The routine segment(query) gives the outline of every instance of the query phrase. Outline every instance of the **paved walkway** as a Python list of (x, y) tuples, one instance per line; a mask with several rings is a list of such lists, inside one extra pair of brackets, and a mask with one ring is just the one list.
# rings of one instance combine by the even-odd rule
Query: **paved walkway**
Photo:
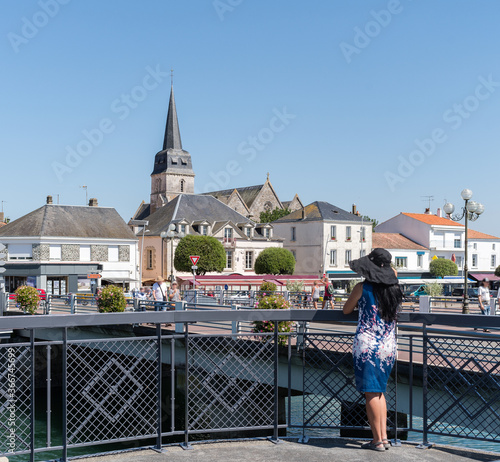
[(295, 440), (287, 440), (277, 445), (265, 440), (242, 441), (193, 444), (193, 450), (184, 450), (178, 446), (169, 446), (165, 448), (165, 454), (160, 454), (151, 450), (144, 450), (118, 454), (81, 459), (78, 461), (93, 462), (177, 462), (185, 461), (194, 462), (207, 462), (211, 461), (224, 462), (300, 462), (314, 462), (333, 461), (352, 462), (357, 461), (364, 462), (379, 461), (394, 462), (417, 461), (458, 462), (474, 460), (491, 462), (500, 460), (500, 454), (479, 452), (471, 450), (458, 449), (447, 446), (437, 446), (430, 449), (418, 449), (412, 444), (403, 443), (402, 447), (394, 447), (384, 453), (360, 449), (360, 443), (351, 439), (311, 439), (308, 444), (300, 444)]

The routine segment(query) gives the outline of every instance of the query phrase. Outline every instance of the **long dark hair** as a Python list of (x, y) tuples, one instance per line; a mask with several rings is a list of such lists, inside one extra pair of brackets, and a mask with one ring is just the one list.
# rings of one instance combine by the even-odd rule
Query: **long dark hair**
[(403, 294), (398, 283), (390, 285), (375, 283), (371, 283), (373, 287), (373, 292), (375, 296), (380, 314), (383, 319), (388, 322), (392, 322), (396, 319), (398, 310), (403, 300)]

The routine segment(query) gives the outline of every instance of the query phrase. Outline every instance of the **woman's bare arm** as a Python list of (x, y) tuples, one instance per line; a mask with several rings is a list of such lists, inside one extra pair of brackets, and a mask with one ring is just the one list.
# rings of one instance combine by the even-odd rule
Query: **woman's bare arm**
[(357, 305), (358, 302), (362, 295), (363, 289), (363, 283), (358, 283), (354, 288), (350, 295), (348, 299), (345, 303), (343, 308), (343, 312), (344, 314), (348, 314), (352, 313)]

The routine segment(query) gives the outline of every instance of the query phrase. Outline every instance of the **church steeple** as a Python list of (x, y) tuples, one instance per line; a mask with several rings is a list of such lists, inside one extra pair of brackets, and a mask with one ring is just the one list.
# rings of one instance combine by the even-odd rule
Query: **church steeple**
[(182, 150), (182, 146), (177, 115), (174, 94), (173, 86), (172, 84), (171, 89), (169, 104), (168, 109), (166, 126), (163, 147), (164, 151), (168, 149)]
[(173, 84), (171, 88), (163, 146), (162, 150), (156, 154), (153, 171), (151, 175), (151, 185), (150, 206), (151, 213), (158, 208), (164, 205), (181, 193), (188, 194), (194, 194), (194, 179), (195, 175), (192, 168), (191, 156), (189, 152), (182, 149), (182, 147), (173, 88)]

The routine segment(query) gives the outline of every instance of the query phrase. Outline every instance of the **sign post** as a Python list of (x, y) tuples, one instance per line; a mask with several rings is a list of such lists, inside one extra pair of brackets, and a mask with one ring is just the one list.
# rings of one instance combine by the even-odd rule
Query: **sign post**
[(193, 287), (194, 291), (196, 289), (195, 284), (196, 286), (196, 274), (197, 264), (200, 258), (200, 256), (191, 256), (189, 257), (192, 263), (193, 279)]
[(0, 316), (3, 315), (6, 308), (5, 285), (5, 281), (2, 275), (6, 270), (4, 267), (7, 254), (5, 245), (0, 243)]

